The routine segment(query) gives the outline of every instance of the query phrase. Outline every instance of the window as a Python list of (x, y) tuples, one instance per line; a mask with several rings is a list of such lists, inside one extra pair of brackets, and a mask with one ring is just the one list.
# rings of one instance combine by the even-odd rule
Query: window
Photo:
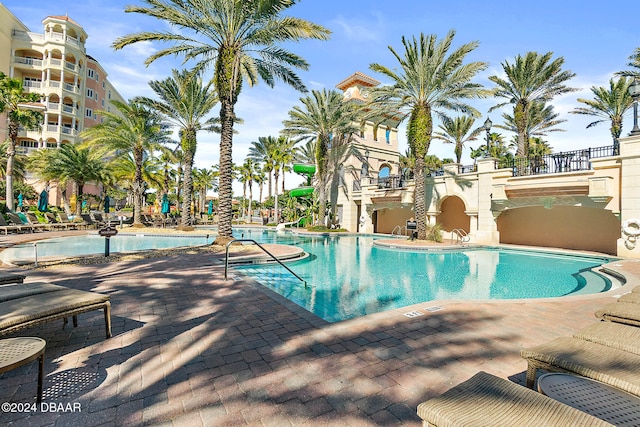
[(103, 97), (101, 100), (101, 106), (104, 107), (105, 106), (105, 102)]
[(95, 76), (95, 80), (98, 81), (99, 81), (99, 75), (96, 71)]
[(390, 138), (391, 128), (387, 126), (385, 134), (386, 142), (388, 144), (390, 144)]
[(86, 108), (85, 116), (88, 118), (93, 118), (93, 110), (90, 108)]
[(105, 85), (106, 87), (105, 82), (104, 80), (103, 80), (102, 84), (102, 88), (105, 89)]
[(97, 101), (98, 101), (98, 94), (96, 91), (94, 94), (94, 100)]
[(108, 98), (110, 101), (111, 97), (111, 91), (109, 91), (108, 94)]
[(87, 77), (92, 78), (94, 78), (94, 70), (92, 69), (88, 69), (87, 72)]
[(94, 94), (93, 89), (89, 88), (88, 87), (86, 96), (89, 98), (93, 98), (94, 96)]

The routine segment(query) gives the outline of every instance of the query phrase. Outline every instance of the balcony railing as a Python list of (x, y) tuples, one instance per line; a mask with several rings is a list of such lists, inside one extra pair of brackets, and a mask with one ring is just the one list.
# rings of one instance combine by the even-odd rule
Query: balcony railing
[(42, 86), (42, 82), (40, 81), (27, 80), (23, 82), (23, 86), (26, 88), (41, 88)]
[(51, 58), (48, 61), (49, 65), (57, 67), (60, 67), (62, 63), (62, 61), (61, 59)]
[(37, 67), (41, 67), (43, 65), (43, 61), (40, 59), (38, 59), (26, 57), (15, 56), (14, 58), (14, 62), (19, 64), (30, 65)]
[(390, 189), (405, 188), (405, 183), (403, 177), (399, 175), (391, 175), (387, 177), (379, 177), (375, 179), (372, 179), (372, 183), (376, 184), (379, 189)]
[(73, 106), (65, 105), (63, 103), (62, 107), (62, 111), (66, 113), (75, 114), (76, 112)]
[(66, 83), (63, 86), (64, 90), (75, 93), (78, 93), (78, 89), (74, 85)]
[(47, 103), (47, 110), (56, 111), (58, 111), (60, 107), (60, 104), (58, 103), (51, 102)]
[(69, 127), (63, 126), (61, 130), (61, 133), (67, 135), (71, 135), (75, 136), (77, 134), (76, 130)]
[(65, 68), (74, 71), (76, 71), (76, 65), (73, 63), (66, 61), (65, 62)]
[(541, 156), (530, 156), (526, 158), (521, 157), (498, 162), (498, 168), (511, 168), (513, 171), (513, 176), (523, 176), (591, 170), (591, 159), (614, 156), (619, 154), (619, 146), (606, 146), (543, 155)]

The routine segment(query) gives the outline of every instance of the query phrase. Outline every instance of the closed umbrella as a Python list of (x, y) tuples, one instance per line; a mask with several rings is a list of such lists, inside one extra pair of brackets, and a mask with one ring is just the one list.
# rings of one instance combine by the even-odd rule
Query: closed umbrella
[(167, 194), (164, 194), (162, 198), (161, 213), (166, 215), (166, 214), (170, 213), (170, 205)]
[(21, 209), (23, 206), (23, 199), (24, 197), (22, 193), (21, 192), (18, 196), (18, 203), (17, 207)]
[(104, 211), (107, 215), (109, 213), (110, 205), (110, 199), (108, 195), (106, 195), (104, 201)]
[(38, 207), (37, 205), (39, 211), (43, 212), (47, 211), (48, 203), (48, 192), (44, 189), (40, 194), (38, 203)]
[(208, 215), (212, 215), (213, 211), (213, 202), (211, 199), (208, 204)]

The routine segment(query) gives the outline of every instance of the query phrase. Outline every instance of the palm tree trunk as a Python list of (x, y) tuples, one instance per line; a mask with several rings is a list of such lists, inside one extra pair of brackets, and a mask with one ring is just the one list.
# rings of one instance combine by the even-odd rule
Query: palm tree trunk
[(518, 142), (516, 156), (521, 157), (526, 157), (528, 154), (528, 138), (526, 130), (526, 122), (528, 114), (528, 106), (524, 100), (519, 100), (514, 109), (514, 121), (517, 129), (518, 135)]
[(144, 187), (144, 182), (142, 177), (143, 159), (143, 150), (139, 148), (135, 149), (133, 154), (135, 165), (135, 171), (132, 191), (134, 204), (134, 215), (133, 226), (142, 227), (143, 225), (141, 219), (142, 199)]
[(415, 156), (415, 163), (414, 178), (415, 182), (414, 205), (414, 211), (416, 216), (417, 230), (417, 238), (420, 240), (426, 240), (427, 231), (425, 197), (425, 168), (426, 170), (425, 158), (429, 149), (433, 126), (430, 106), (416, 106), (412, 112), (407, 127), (407, 137), (409, 145)]
[(232, 238), (232, 217), (233, 213), (232, 208), (232, 146), (233, 124), (233, 105), (226, 101), (222, 101), (220, 116), (221, 122), (220, 155), (219, 194), (219, 202), (218, 213), (219, 217), (218, 224), (218, 237), (215, 242), (218, 244), (226, 244), (226, 241)]
[(9, 143), (6, 152), (7, 159), (6, 170), (6, 206), (9, 211), (13, 211), (15, 208), (14, 204), (13, 189), (14, 188), (13, 181), (13, 172), (17, 141), (18, 129), (17, 123), (10, 121), (8, 125), (9, 131)]
[(275, 188), (276, 189), (274, 197), (274, 220), (277, 225), (279, 223), (278, 202), (278, 190), (279, 174), (278, 170), (274, 170), (274, 174)]
[(249, 222), (253, 221), (252, 220), (253, 215), (252, 214), (252, 182), (251, 179), (248, 183), (249, 193)]

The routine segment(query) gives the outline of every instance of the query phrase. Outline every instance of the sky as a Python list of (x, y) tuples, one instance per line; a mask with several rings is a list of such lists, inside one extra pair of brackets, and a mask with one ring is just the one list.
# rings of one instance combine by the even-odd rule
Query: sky
[[(357, 70), (386, 83), (391, 83), (369, 69), (370, 63), (379, 63), (393, 69), (398, 65), (388, 47), (401, 51), (401, 38), (433, 33), (441, 40), (449, 30), (455, 30), (454, 47), (476, 40), (480, 46), (467, 56), (467, 61), (486, 61), (489, 67), (473, 80), (489, 88), (495, 87), (488, 77), (493, 75), (504, 76), (501, 64), (532, 51), (542, 53), (553, 52), (553, 58), (564, 57), (564, 69), (577, 74), (567, 84), (579, 90), (554, 99), (551, 104), (566, 122), (560, 125), (564, 132), (553, 132), (544, 138), (555, 152), (612, 145), (608, 123), (586, 128), (596, 118), (569, 113), (582, 105), (577, 98), (592, 98), (591, 86), (606, 86), (616, 71), (628, 69), (629, 56), (640, 46), (640, 27), (638, 17), (629, 16), (634, 2), (590, 0), (483, 1), (465, 0), (434, 1), (430, 0), (301, 0), (284, 14), (309, 20), (327, 28), (333, 33), (328, 41), (307, 40), (285, 46), (310, 63), (309, 70), (297, 72), (308, 89), (334, 89), (336, 84)], [(67, 15), (81, 25), (89, 36), (86, 43), (87, 53), (98, 60), (108, 74), (108, 78), (126, 100), (140, 95), (154, 97), (148, 84), (152, 80), (163, 80), (171, 74), (171, 69), (185, 68), (181, 57), (163, 58), (146, 67), (143, 60), (167, 44), (139, 43), (115, 52), (111, 46), (116, 38), (136, 32), (166, 30), (166, 23), (143, 15), (123, 12), (128, 4), (142, 4), (142, 0), (86, 0), (82, 1), (4, 0), (3, 4), (33, 32), (43, 33), (42, 19), (50, 15)], [(288, 113), (304, 95), (280, 81), (272, 89), (262, 82), (254, 87), (244, 86), (235, 113), (246, 122), (237, 126), (233, 144), (233, 157), (236, 164), (242, 164), (252, 143), (262, 136), (277, 136)], [(202, 168), (217, 164), (219, 156), (219, 135), (200, 133), (194, 166)], [(495, 125), (502, 122), (501, 111), (487, 112), (500, 100), (489, 98), (469, 102), (483, 115), (476, 122), (479, 127), (489, 116)], [(428, 153), (442, 158), (455, 158), (452, 145), (433, 140)], [(403, 123), (399, 133), (400, 150), (403, 154), (407, 144)], [(633, 118), (629, 115), (624, 121), (623, 136), (631, 130)], [(287, 188), (295, 187), (302, 179), (287, 175)], [(467, 146), (463, 153), (462, 164), (472, 164)], [(511, 133), (494, 128), (510, 141)], [(235, 195), (241, 195), (241, 185), (234, 184)], [(483, 142), (475, 141), (467, 145), (476, 148)]]

